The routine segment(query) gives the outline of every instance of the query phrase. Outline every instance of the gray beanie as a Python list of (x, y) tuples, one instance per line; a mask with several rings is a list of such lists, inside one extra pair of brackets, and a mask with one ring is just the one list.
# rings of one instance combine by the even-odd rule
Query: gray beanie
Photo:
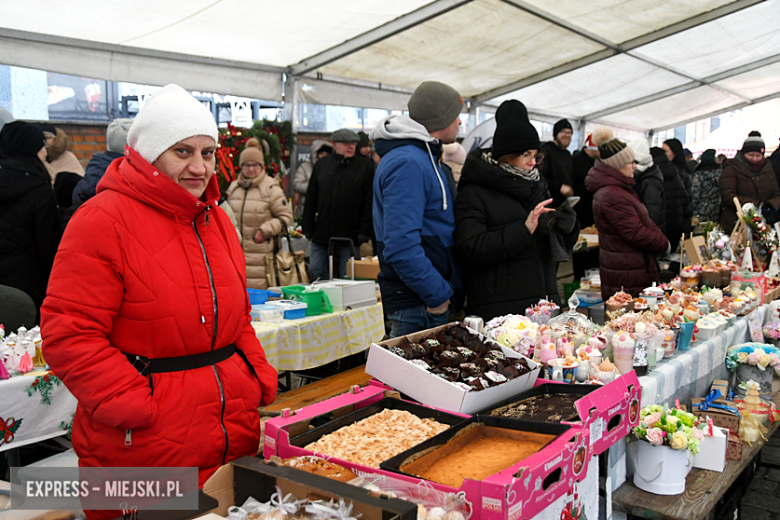
[(360, 140), (358, 134), (353, 131), (344, 128), (334, 132), (331, 136), (331, 142), (337, 143), (356, 143)]
[(417, 87), (408, 102), (409, 117), (421, 124), (430, 132), (436, 131), (447, 127), (455, 121), (462, 109), (464, 104), (463, 99), (456, 90), (445, 84), (434, 81), (427, 81), (422, 83)]
[(127, 134), (134, 120), (130, 118), (117, 118), (110, 123), (107, 129), (107, 151), (123, 154), (125, 145), (127, 144)]

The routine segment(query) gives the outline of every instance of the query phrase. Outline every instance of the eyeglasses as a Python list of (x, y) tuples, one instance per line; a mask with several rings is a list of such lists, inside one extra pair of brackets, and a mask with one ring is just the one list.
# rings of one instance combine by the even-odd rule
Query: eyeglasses
[(263, 165), (256, 163), (246, 163), (242, 165), (243, 170), (244, 169), (248, 169), (246, 170), (253, 169), (263, 169), (264, 167)]
[(527, 151), (520, 156), (526, 161), (534, 160), (538, 163), (542, 161), (544, 157), (544, 154)]

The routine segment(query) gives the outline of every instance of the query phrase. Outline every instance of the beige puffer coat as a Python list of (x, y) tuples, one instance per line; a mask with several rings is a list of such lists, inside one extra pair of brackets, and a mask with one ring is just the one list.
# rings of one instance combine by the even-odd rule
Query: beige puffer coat
[[(267, 254), (273, 254), (273, 239), (282, 233), (282, 226), (277, 217), (282, 218), (289, 227), (293, 219), (292, 211), (277, 180), (263, 172), (250, 182), (249, 187), (245, 189), (239, 184), (244, 180), (242, 175), (227, 188), (228, 203), (235, 213), (242, 236), (242, 244), (246, 260), (247, 276), (247, 284), (248, 288), (267, 289), (265, 258)], [(253, 240), (258, 230), (262, 231), (265, 241), (259, 244)]]

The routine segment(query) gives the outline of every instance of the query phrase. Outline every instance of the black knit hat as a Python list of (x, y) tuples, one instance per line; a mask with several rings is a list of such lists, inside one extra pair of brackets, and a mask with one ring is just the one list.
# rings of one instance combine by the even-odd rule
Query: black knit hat
[(495, 113), (496, 127), (493, 138), (493, 147), (492, 154), (495, 159), (511, 154), (521, 154), (528, 150), (537, 150), (541, 147), (537, 130), (530, 122), (525, 105), (517, 100), (507, 100), (500, 105)]
[(573, 130), (573, 128), (571, 124), (568, 120), (564, 118), (556, 122), (553, 127), (553, 138), (557, 137), (558, 133), (566, 129)]
[(750, 131), (748, 138), (744, 141), (742, 149), (740, 150), (742, 154), (752, 152), (756, 152), (764, 154), (765, 150), (765, 144), (758, 131)]
[(362, 131), (358, 131), (360, 132), (357, 132), (359, 140), (358, 139), (357, 148), (359, 149), (368, 146), (370, 146), (369, 135)]
[(45, 146), (45, 138), (44, 133), (41, 129), (34, 125), (23, 121), (14, 121), (3, 126), (2, 131), (0, 131), (0, 152), (7, 157), (36, 157), (38, 152)]

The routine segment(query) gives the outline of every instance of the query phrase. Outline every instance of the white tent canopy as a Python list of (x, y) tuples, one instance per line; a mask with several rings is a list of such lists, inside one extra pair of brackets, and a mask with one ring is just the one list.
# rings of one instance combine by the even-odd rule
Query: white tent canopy
[(17, 0), (0, 0), (0, 63), (113, 80), (153, 84), (179, 83), (187, 88), (281, 101), (285, 74), (293, 101), (402, 110), (412, 89), (425, 80), (440, 80), (458, 89), (475, 113), (479, 106), (494, 107), (507, 98), (521, 99), (532, 112), (647, 130), (658, 130), (780, 96), (780, 0), (409, 0), (193, 0), (186, 2), (167, 0), (38, 0), (33, 8)]

